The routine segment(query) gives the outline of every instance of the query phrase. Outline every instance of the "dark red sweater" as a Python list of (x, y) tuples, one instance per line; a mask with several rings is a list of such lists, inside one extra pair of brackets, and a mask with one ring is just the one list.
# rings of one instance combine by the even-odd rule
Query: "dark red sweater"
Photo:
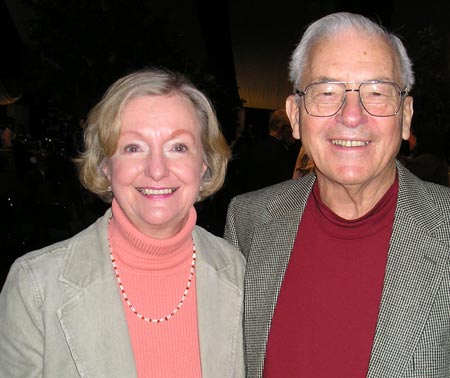
[(387, 256), (397, 198), (398, 184), (397, 180), (372, 211), (361, 218), (349, 221), (337, 216), (321, 202), (318, 186), (314, 187), (305, 209), (278, 299), (270, 331), (265, 362), (264, 377), (339, 378), (351, 378), (366, 377), (374, 337), (382, 290)]

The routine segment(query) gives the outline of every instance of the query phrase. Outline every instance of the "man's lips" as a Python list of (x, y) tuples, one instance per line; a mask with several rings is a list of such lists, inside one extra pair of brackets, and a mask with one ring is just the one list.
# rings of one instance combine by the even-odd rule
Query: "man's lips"
[(346, 140), (336, 139), (332, 139), (331, 142), (335, 145), (345, 147), (362, 147), (367, 145), (371, 142), (367, 141), (357, 140)]

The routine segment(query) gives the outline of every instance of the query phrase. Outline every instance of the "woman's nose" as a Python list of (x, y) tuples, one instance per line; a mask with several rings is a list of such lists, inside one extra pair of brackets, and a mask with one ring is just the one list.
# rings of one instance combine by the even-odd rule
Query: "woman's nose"
[(148, 154), (145, 163), (146, 164), (145, 171), (146, 175), (151, 178), (155, 180), (159, 180), (164, 177), (168, 175), (168, 163), (167, 158), (163, 155), (165, 154), (152, 152)]

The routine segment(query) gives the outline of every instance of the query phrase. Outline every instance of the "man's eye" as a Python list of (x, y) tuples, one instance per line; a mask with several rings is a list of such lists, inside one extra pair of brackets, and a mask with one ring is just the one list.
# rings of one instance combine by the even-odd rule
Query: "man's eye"
[(324, 91), (320, 93), (317, 95), (320, 97), (333, 97), (337, 95), (337, 93), (333, 91)]
[(367, 97), (380, 97), (384, 96), (384, 94), (379, 92), (371, 91), (373, 92), (369, 92), (367, 95)]

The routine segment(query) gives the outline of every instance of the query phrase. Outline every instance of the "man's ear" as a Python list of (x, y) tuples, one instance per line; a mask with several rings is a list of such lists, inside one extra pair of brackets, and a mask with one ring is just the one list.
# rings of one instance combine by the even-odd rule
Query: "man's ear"
[(411, 134), (410, 130), (413, 114), (413, 99), (411, 96), (407, 96), (404, 100), (403, 108), (402, 112), (402, 139), (404, 140), (408, 140)]
[(295, 139), (300, 139), (301, 135), (300, 136), (299, 112), (299, 108), (297, 104), (298, 99), (298, 95), (291, 95), (287, 97), (286, 102), (286, 112), (291, 124), (292, 130), (292, 134)]

